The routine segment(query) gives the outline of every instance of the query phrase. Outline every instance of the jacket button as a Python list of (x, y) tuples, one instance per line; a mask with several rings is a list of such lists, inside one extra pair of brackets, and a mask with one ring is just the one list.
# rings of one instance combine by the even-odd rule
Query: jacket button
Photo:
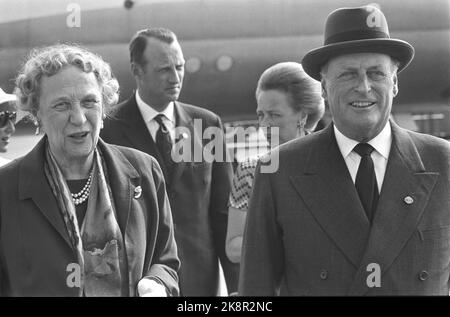
[(425, 281), (429, 276), (429, 273), (428, 272), (424, 270), (425, 271), (423, 271), (419, 274), (419, 278), (421, 281)]
[(414, 200), (411, 196), (407, 196), (404, 198), (404, 202), (409, 205), (413, 204)]
[(327, 279), (328, 275), (328, 271), (324, 269), (324, 271), (323, 269), (320, 273), (320, 278), (323, 280)]

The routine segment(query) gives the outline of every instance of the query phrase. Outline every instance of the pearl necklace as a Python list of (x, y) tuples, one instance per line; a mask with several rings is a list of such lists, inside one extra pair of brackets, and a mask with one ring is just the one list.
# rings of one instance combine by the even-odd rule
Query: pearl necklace
[(90, 190), (92, 181), (93, 169), (92, 169), (89, 175), (87, 182), (81, 191), (77, 193), (71, 193), (72, 200), (75, 205), (76, 206), (81, 204), (85, 202), (88, 198), (90, 194)]

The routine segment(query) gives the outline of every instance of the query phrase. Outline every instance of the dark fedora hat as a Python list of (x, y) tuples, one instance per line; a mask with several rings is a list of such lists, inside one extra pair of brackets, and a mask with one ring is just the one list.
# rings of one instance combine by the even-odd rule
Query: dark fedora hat
[(310, 51), (303, 57), (302, 64), (306, 73), (316, 80), (320, 80), (320, 72), (321, 68), (328, 60), (339, 55), (359, 53), (382, 53), (390, 56), (399, 62), (398, 73), (402, 70), (410, 63), (414, 56), (414, 49), (411, 44), (401, 40), (390, 38), (387, 21), (383, 13), (376, 6), (364, 6), (352, 8), (341, 8), (334, 11), (327, 16), (323, 46)]

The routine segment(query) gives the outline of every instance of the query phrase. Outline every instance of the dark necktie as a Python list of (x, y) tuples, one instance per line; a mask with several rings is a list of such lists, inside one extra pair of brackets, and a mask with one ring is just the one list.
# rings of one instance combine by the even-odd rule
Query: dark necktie
[(156, 134), (156, 144), (161, 155), (164, 161), (162, 166), (164, 175), (165, 177), (166, 183), (169, 183), (171, 178), (174, 163), (171, 157), (172, 142), (169, 131), (165, 125), (162, 120), (164, 116), (163, 114), (159, 114), (153, 119), (158, 123), (159, 127)]
[(363, 206), (367, 216), (367, 217), (371, 223), (377, 206), (379, 196), (377, 182), (375, 173), (373, 159), (372, 161), (371, 154), (374, 149), (370, 144), (364, 143), (360, 143), (352, 150), (361, 156), (361, 161), (357, 173), (355, 183), (356, 188), (361, 202)]

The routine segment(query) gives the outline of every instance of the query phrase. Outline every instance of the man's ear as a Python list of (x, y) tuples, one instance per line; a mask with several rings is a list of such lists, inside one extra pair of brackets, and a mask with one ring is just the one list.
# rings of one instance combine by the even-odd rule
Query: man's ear
[(326, 84), (325, 80), (323, 77), (321, 80), (322, 91), (322, 95), (321, 93), (323, 99), (325, 100), (327, 99)]
[(393, 77), (393, 96), (395, 97), (398, 93), (399, 89), (398, 91), (398, 83), (397, 74), (394, 74)]
[(131, 71), (133, 76), (138, 77), (142, 74), (143, 70), (142, 69), (139, 65), (134, 62), (132, 62), (130, 68), (131, 66)]

